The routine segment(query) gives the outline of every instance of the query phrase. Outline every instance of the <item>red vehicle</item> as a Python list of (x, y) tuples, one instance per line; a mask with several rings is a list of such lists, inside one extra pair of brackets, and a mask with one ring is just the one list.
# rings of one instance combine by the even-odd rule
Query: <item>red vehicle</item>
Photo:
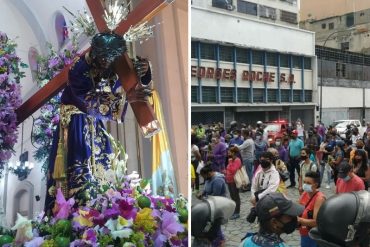
[(288, 122), (285, 120), (276, 120), (278, 121), (273, 121), (264, 123), (264, 124), (266, 127), (264, 129), (264, 135), (267, 136), (267, 140), (269, 145), (274, 144), (277, 137), (282, 139), (283, 136), (287, 135)]

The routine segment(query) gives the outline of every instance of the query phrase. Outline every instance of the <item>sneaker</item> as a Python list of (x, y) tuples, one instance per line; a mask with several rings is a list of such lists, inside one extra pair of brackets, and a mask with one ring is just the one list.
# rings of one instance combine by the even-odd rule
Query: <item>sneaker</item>
[(295, 183), (293, 186), (292, 184), (287, 187), (288, 188), (295, 188)]
[(230, 218), (230, 220), (234, 220), (240, 218), (240, 214), (233, 214)]
[(330, 189), (330, 185), (326, 185), (325, 189), (326, 187), (326, 189)]

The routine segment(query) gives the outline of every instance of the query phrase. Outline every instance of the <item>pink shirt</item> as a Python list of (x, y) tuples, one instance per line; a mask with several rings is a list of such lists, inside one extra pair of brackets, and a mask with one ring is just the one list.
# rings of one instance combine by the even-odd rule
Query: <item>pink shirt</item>
[(226, 169), (226, 174), (225, 179), (227, 183), (234, 183), (234, 177), (237, 171), (237, 170), (241, 168), (241, 160), (238, 158), (234, 159), (236, 160), (229, 159), (229, 161), (228, 165)]
[(344, 179), (338, 178), (336, 186), (336, 193), (342, 193), (356, 191), (365, 190), (365, 187), (363, 182), (361, 178), (354, 174), (354, 177), (353, 177), (347, 182), (344, 181)]

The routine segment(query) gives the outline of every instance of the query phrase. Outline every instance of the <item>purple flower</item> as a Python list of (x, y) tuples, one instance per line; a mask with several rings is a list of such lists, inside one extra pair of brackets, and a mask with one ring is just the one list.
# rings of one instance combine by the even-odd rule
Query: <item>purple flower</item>
[(59, 65), (60, 61), (60, 58), (58, 57), (53, 57), (55, 58), (51, 58), (48, 62), (48, 66), (51, 70), (52, 69), (58, 65)]
[(122, 200), (118, 203), (119, 207), (120, 214), (123, 218), (128, 219), (135, 219), (137, 213), (137, 209), (131, 204), (124, 200)]
[(184, 230), (183, 226), (177, 221), (177, 217), (176, 213), (168, 212), (169, 211), (164, 211), (162, 215), (162, 221), (154, 236), (155, 246), (163, 246), (164, 242), (172, 237), (177, 235), (178, 232), (183, 232)]
[(115, 207), (107, 209), (104, 212), (104, 218), (107, 219), (113, 218), (117, 217), (120, 213), (119, 209), (115, 206)]
[[(2, 83), (8, 79), (8, 74), (6, 73), (2, 73), (4, 74), (0, 74), (0, 83)], [(1, 67), (1, 63), (0, 65)]]
[(34, 238), (34, 239), (30, 241), (25, 243), (24, 246), (27, 247), (37, 247), (41, 246), (44, 241), (45, 240), (41, 237), (38, 237)]
[(97, 242), (97, 238), (96, 233), (93, 229), (90, 229), (86, 230), (84, 234), (84, 238), (88, 241), (93, 242), (91, 243), (95, 243)]

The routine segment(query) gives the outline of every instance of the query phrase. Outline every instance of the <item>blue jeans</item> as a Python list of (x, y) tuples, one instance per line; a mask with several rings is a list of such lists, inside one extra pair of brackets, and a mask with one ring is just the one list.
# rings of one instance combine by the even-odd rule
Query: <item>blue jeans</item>
[(254, 162), (253, 160), (243, 159), (243, 164), (245, 167), (249, 180), (250, 184), (252, 183), (253, 174), (254, 170)]
[(317, 247), (317, 243), (312, 239), (308, 236), (301, 236), (301, 247)]

